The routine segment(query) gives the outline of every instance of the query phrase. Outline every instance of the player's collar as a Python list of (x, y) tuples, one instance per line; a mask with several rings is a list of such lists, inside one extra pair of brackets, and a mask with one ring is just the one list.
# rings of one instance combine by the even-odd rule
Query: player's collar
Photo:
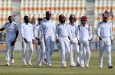
[(76, 24), (74, 23), (68, 23), (73, 26)]
[(82, 25), (84, 24), (81, 24), (82, 27), (86, 27), (89, 25), (86, 23), (85, 26)]

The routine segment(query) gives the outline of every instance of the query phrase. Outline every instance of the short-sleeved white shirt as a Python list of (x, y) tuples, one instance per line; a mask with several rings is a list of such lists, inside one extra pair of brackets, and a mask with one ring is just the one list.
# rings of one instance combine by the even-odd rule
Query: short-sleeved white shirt
[(1, 27), (6, 29), (6, 40), (9, 39), (15, 39), (16, 35), (16, 31), (18, 30), (18, 27), (16, 23), (14, 22), (11, 23), (7, 22), (2, 26), (4, 27)]

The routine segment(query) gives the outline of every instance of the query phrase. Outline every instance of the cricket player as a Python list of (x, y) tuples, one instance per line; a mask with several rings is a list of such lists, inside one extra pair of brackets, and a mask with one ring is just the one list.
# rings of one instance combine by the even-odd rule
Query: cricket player
[(38, 22), (35, 27), (35, 31), (34, 32), (37, 45), (37, 50), (36, 48), (37, 56), (37, 65), (42, 66), (43, 62), (45, 65), (46, 62), (44, 60), (46, 54), (45, 51), (45, 45), (43, 33), (42, 23), (43, 19), (42, 18), (38, 18)]
[(99, 38), (99, 67), (102, 68), (103, 66), (103, 53), (105, 49), (107, 54), (108, 68), (113, 68), (111, 61), (111, 45), (113, 40), (112, 35), (112, 22), (108, 21), (109, 16), (109, 12), (107, 11), (105, 11), (102, 16), (102, 21), (98, 23), (97, 30), (97, 34)]
[(43, 34), (45, 43), (46, 50), (46, 54), (47, 66), (50, 67), (52, 66), (51, 61), (51, 56), (53, 52), (54, 48), (52, 47), (54, 46), (53, 43), (54, 39), (53, 38), (55, 32), (53, 23), (51, 21), (51, 12), (50, 11), (46, 11), (46, 16), (42, 23), (43, 30)]
[[(78, 34), (77, 29), (78, 25), (76, 25), (75, 21), (76, 23), (76, 19), (75, 15), (71, 14), (69, 18), (69, 22), (70, 20), (69, 24), (71, 36), (70, 45), (70, 66), (72, 66), (72, 67), (77, 65), (78, 67), (79, 65), (79, 51), (78, 38)], [(76, 62), (76, 63), (75, 64), (75, 62)]]
[(89, 45), (89, 42), (92, 38), (92, 30), (91, 26), (87, 24), (87, 17), (86, 16), (82, 16), (81, 19), (81, 23), (78, 27), (79, 38), (80, 48), (80, 67), (84, 68), (85, 67), (89, 67), (89, 64), (91, 53)]
[[(14, 20), (13, 19), (12, 16), (9, 16), (8, 18), (8, 22), (6, 22), (0, 30), (1, 31), (6, 30), (6, 36), (5, 40), (6, 48), (6, 65), (9, 66), (10, 64), (10, 57), (11, 59), (12, 65), (14, 62), (14, 47), (16, 40), (18, 36), (18, 27), (16, 23), (12, 21)], [(10, 48), (11, 50), (11, 55), (10, 55), (9, 51), (10, 53)]]
[(26, 58), (26, 45), (28, 45), (29, 49), (28, 63), (30, 65), (32, 65), (31, 61), (33, 52), (33, 43), (34, 39), (33, 32), (33, 27), (31, 23), (29, 21), (29, 17), (28, 16), (24, 16), (24, 23), (21, 24), (21, 28), (22, 40), (22, 57), (23, 65), (26, 66), (27, 65)]
[(66, 66), (66, 55), (67, 57), (70, 53), (70, 39), (69, 41), (70, 35), (70, 31), (69, 26), (66, 22), (65, 24), (65, 17), (62, 13), (60, 16), (59, 14), (59, 22), (60, 22), (56, 27), (56, 39), (57, 43), (59, 43), (61, 49), (60, 50), (61, 57), (62, 67), (65, 68)]

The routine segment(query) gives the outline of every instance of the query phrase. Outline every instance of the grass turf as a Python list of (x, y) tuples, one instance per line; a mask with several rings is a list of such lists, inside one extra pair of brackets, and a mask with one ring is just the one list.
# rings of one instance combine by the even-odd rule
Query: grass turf
[[(104, 65), (103, 69), (98, 68), (98, 52), (94, 51), (96, 52), (92, 51), (92, 52), (90, 64), (90, 67), (88, 68), (73, 67), (69, 67), (69, 61), (67, 61), (68, 67), (66, 68), (62, 68), (61, 65), (60, 55), (59, 52), (54, 52), (52, 56), (52, 63), (53, 67), (49, 68), (44, 65), (45, 66), (39, 67), (36, 65), (36, 55), (35, 51), (33, 57), (32, 61), (33, 65), (31, 66), (27, 65), (29, 66), (23, 66), (22, 63), (21, 55), (21, 51), (15, 51), (15, 64), (11, 64), (10, 66), (5, 66), (5, 54), (4, 52), (0, 53), (0, 75), (27, 75), (25, 74), (30, 75), (115, 75), (115, 68), (110, 69), (106, 68), (109, 66), (107, 66), (106, 53), (104, 53)], [(114, 66), (115, 64), (115, 51), (112, 51), (112, 62)]]

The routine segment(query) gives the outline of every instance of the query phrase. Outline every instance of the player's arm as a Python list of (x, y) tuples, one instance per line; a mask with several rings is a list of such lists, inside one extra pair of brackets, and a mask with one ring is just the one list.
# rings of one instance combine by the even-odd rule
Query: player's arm
[(59, 43), (59, 36), (58, 38), (59, 33), (58, 29), (58, 25), (56, 25), (56, 42)]
[(111, 22), (110, 33), (111, 44), (113, 44), (113, 27)]
[(0, 27), (0, 31), (4, 31), (7, 25), (7, 23), (5, 23), (1, 29)]
[(100, 22), (97, 26), (97, 34), (99, 38), (99, 40), (102, 40), (100, 36)]
[(26, 42), (24, 43), (28, 43), (28, 42), (25, 37), (23, 24), (21, 24), (21, 31), (22, 39)]
[(89, 26), (89, 34), (90, 38), (89, 36), (89, 41), (91, 41), (93, 36), (92, 29), (90, 25)]
[(12, 45), (14, 45), (17, 39), (19, 33), (17, 24), (14, 26), (16, 26), (15, 29), (16, 31), (15, 32), (16, 36), (14, 40), (11, 44)]
[(17, 29), (16, 33), (16, 37), (14, 41), (16, 41), (17, 37), (18, 37), (19, 31)]
[(6, 29), (4, 28), (0, 28), (0, 31), (4, 31)]
[(31, 33), (33, 45), (35, 42), (34, 33), (33, 29), (33, 25), (31, 23)]
[(14, 42), (13, 40), (11, 44), (13, 47), (15, 43), (19, 33), (17, 29), (16, 34), (16, 36), (14, 40)]
[(73, 43), (72, 39), (72, 35), (69, 25), (68, 26), (68, 35), (69, 33), (68, 37), (70, 41), (70, 43)]
[(69, 36), (68, 37), (71, 42), (72, 37), (70, 36), (72, 36), (71, 33), (70, 27), (68, 25), (68, 32)]
[(34, 33), (35, 34), (35, 38), (38, 42), (38, 45), (42, 44), (41, 43), (40, 36), (42, 36), (41, 32), (40, 27), (37, 27), (36, 25)]
[(76, 35), (78, 40), (78, 44), (80, 44), (79, 40), (80, 36), (79, 37), (80, 31), (80, 25), (78, 25), (76, 29)]

